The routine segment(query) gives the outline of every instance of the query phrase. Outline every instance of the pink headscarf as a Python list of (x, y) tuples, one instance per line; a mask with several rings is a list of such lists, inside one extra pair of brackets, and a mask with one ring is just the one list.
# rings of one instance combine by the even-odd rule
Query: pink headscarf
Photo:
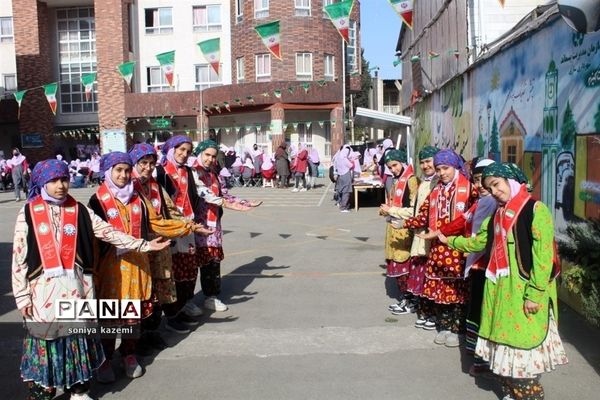
[(314, 147), (313, 147), (310, 152), (309, 155), (309, 160), (313, 163), (315, 164), (320, 162), (320, 159), (319, 154), (316, 148)]

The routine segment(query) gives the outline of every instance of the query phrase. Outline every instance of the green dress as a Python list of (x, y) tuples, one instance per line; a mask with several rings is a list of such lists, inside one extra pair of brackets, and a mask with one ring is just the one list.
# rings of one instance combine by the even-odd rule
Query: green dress
[[(550, 280), (553, 264), (554, 227), (550, 211), (542, 202), (536, 202), (534, 208), (534, 216), (532, 224), (532, 234), (533, 238), (532, 255), (533, 263), (528, 281), (521, 277), (517, 263), (514, 237), (512, 230), (507, 235), (510, 275), (496, 278), (496, 283), (486, 278), (479, 336), (501, 344), (522, 349), (531, 349), (540, 345), (545, 338), (548, 330), (549, 312), (552, 307), (554, 318), (557, 318), (557, 289), (555, 280)], [(448, 243), (450, 247), (459, 251), (471, 253), (485, 250), (489, 217), (482, 224), (476, 237), (448, 237)], [(535, 314), (525, 315), (522, 307), (526, 298), (541, 305), (541, 309)]]

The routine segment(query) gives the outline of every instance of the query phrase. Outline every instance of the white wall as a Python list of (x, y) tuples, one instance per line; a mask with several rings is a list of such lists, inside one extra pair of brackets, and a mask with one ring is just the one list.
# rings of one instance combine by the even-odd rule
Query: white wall
[[(0, 43), (0, 96), (4, 94), (4, 80), (3, 75), (8, 74), (16, 74), (16, 64), (14, 40), (13, 42), (7, 43)], [(12, 4), (11, 0), (0, 0), (0, 17), (12, 17)]]
[[(140, 0), (136, 2), (137, 24), (137, 67), (136, 73), (141, 81), (137, 91), (147, 92), (147, 75), (146, 68), (159, 65), (155, 56), (160, 53), (175, 50), (175, 74), (174, 85), (176, 91), (195, 91), (195, 65), (208, 63), (195, 43), (212, 38), (220, 37), (221, 62), (222, 66), (220, 73), (223, 85), (231, 84), (231, 52), (230, 21), (229, 16), (230, 4), (229, 0)], [(193, 20), (192, 7), (211, 4), (221, 4), (221, 20), (222, 28), (220, 32), (197, 33), (193, 32)], [(145, 8), (171, 7), (173, 18), (173, 32), (166, 34), (146, 34), (145, 27)]]

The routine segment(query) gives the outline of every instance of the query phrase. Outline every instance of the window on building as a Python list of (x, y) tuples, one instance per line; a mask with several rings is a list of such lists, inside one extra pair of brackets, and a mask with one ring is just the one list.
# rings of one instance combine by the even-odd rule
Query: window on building
[(312, 80), (312, 53), (296, 53), (296, 76), (297, 80)]
[(271, 81), (271, 54), (256, 54), (256, 82), (264, 82)]
[(208, 88), (222, 85), (222, 80), (212, 67), (211, 65), (207, 64), (201, 64), (195, 66), (195, 86), (196, 90), (203, 90)]
[(85, 90), (81, 82), (81, 75), (96, 72), (96, 53), (94, 8), (83, 7), (79, 8), (65, 8), (56, 10), (56, 19), (58, 39), (58, 66), (60, 82), (59, 90), (60, 96), (60, 113), (76, 113), (97, 112), (97, 89), (94, 85), (90, 101), (86, 100)]
[(346, 47), (346, 60), (347, 68), (348, 72), (354, 72), (358, 70), (358, 56), (357, 41), (356, 22), (350, 19), (349, 24), (349, 42)]
[(297, 132), (298, 130), (298, 141), (307, 145), (308, 148), (312, 147), (313, 138), (312, 133), (312, 124), (309, 128), (306, 123), (300, 123), (299, 122)]
[(215, 5), (195, 6), (193, 8), (193, 28), (195, 32), (214, 32), (222, 30), (221, 17), (221, 4), (213, 4)]
[[(335, 0), (323, 0), (323, 8), (325, 8), (325, 6), (335, 3)], [(323, 18), (329, 18), (329, 16), (323, 9)]]
[(254, 0), (254, 15), (256, 19), (265, 18), (269, 16), (269, 0)]
[(324, 135), (325, 141), (324, 152), (324, 156), (331, 156), (331, 122), (326, 120), (323, 124)]
[(329, 81), (333, 81), (335, 78), (335, 71), (334, 56), (329, 54), (325, 54), (324, 57), (324, 76), (325, 80)]
[(145, 30), (146, 34), (164, 34), (173, 32), (173, 26), (172, 7), (164, 7), (162, 8), (151, 8), (145, 9)]
[(255, 141), (264, 152), (266, 146), (268, 145), (268, 142), (267, 127), (262, 125), (256, 128), (256, 136)]
[(14, 38), (13, 29), (13, 21), (12, 17), (0, 17), (0, 43), (8, 43), (13, 42)]
[(147, 67), (147, 92), (164, 92), (173, 91), (173, 88), (169, 86), (164, 73), (159, 65), (154, 67)]
[(3, 76), (3, 85), (4, 93), (13, 93), (17, 91), (17, 84), (16, 75), (14, 74), (6, 74), (4, 75)]
[(245, 143), (246, 129), (245, 127), (240, 127), (238, 131), (237, 132), (237, 140), (236, 145), (237, 145), (243, 148)]
[(236, 71), (237, 83), (243, 83), (245, 80), (245, 64), (244, 57), (240, 57), (236, 59)]
[(517, 164), (517, 146), (514, 144), (509, 144), (507, 147), (507, 157), (506, 162), (513, 163)]
[(310, 0), (295, 0), (295, 15), (298, 16), (310, 16), (311, 14), (311, 7)]
[(243, 19), (243, 0), (236, 0), (236, 23), (238, 23), (242, 21)]

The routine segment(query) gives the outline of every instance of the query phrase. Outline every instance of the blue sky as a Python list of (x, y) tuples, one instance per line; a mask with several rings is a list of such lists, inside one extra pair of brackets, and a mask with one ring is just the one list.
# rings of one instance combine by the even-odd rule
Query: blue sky
[(361, 0), (361, 40), (365, 59), (369, 61), (370, 67), (378, 66), (380, 68), (379, 73), (379, 77), (386, 79), (397, 79), (401, 78), (401, 66), (393, 67), (392, 63), (395, 59), (395, 49), (401, 24), (401, 19), (392, 8), (387, 0)]

